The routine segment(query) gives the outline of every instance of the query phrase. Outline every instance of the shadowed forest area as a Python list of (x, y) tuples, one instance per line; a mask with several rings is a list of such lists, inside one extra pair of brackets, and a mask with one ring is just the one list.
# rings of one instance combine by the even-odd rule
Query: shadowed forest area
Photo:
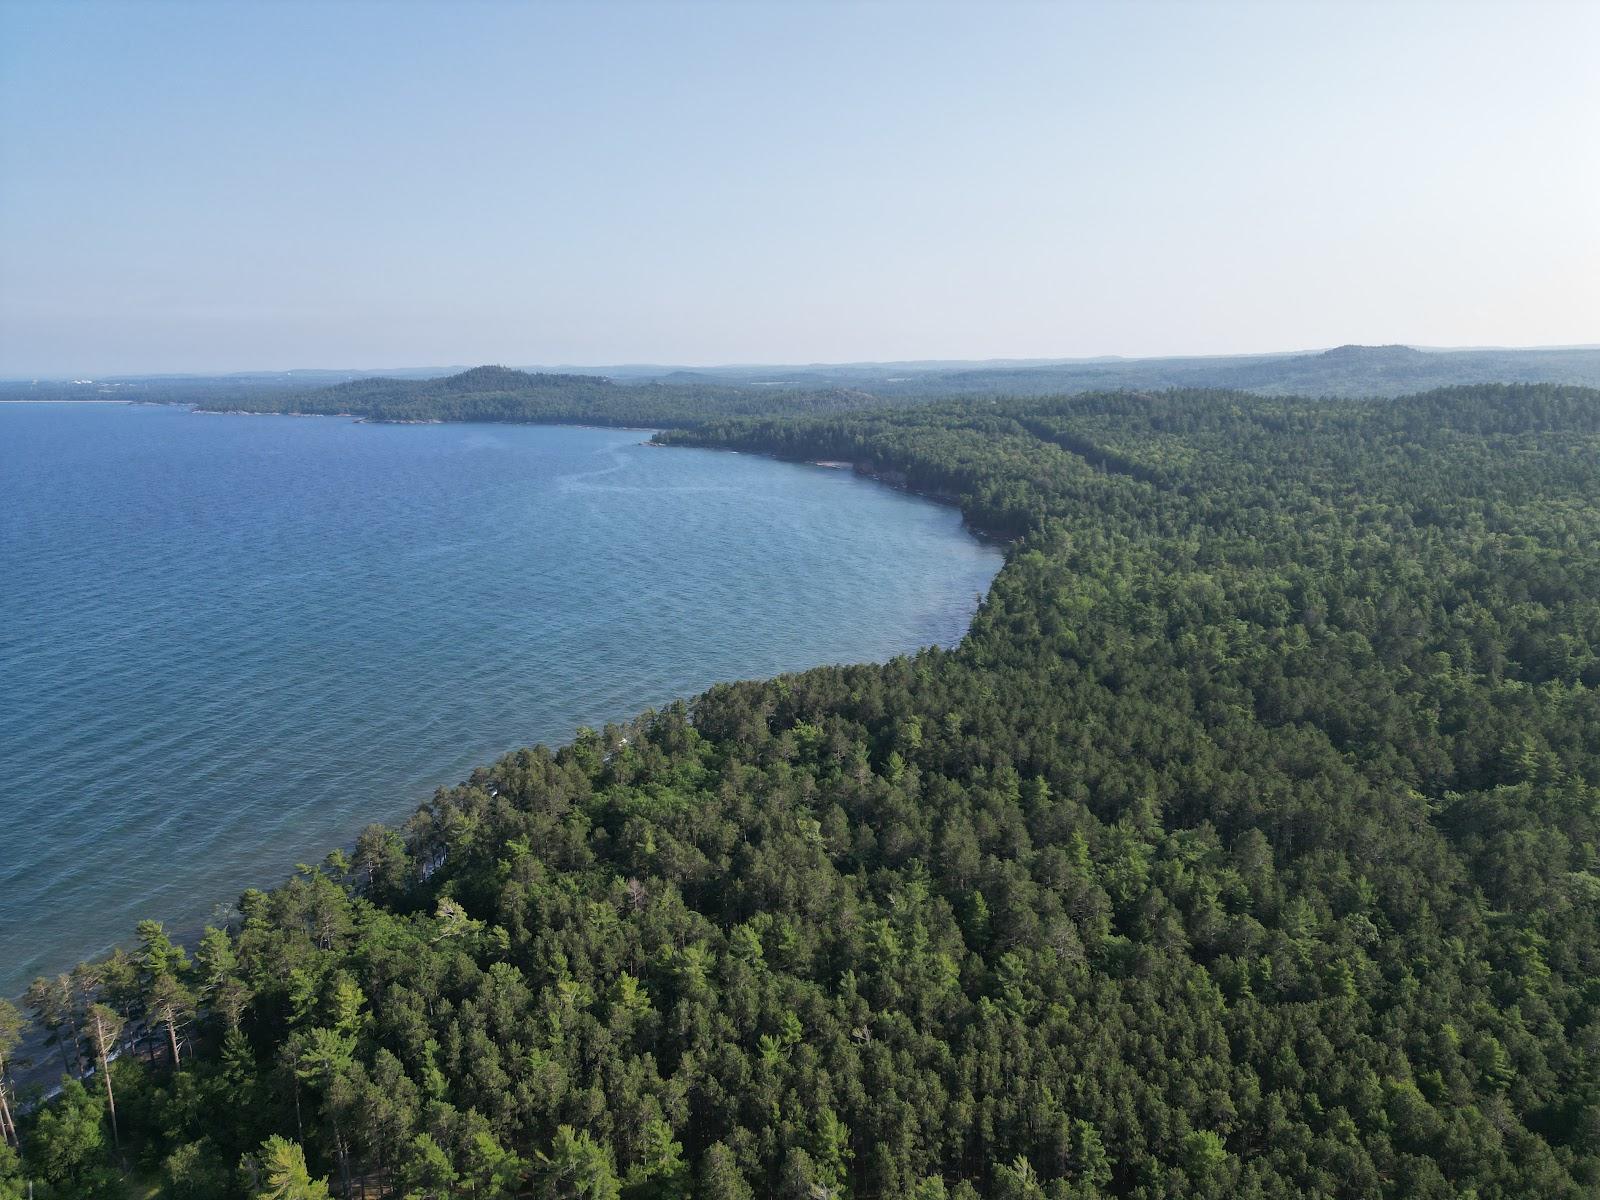
[(1307, 400), (1211, 390), (935, 402), (891, 411), (719, 416), (660, 434), (659, 441), (833, 461), (957, 502), (973, 527), (1011, 539), (1007, 560), (959, 649), (716, 687), (688, 703), (507, 757), (270, 892), (245, 892), (235, 922), (184, 949), (147, 923), (129, 950), (32, 987), (21, 1012), (0, 1006), (7, 1063), (25, 1018), (72, 1081), (47, 1104), (16, 1096), (1, 1114), (0, 1197), (115, 1197), (133, 1176), (180, 1200), (312, 1196), (695, 1198), (1465, 1197), (1586, 1197), (1600, 1187), (1600, 390), (1546, 384), (1464, 386), (1391, 400)]

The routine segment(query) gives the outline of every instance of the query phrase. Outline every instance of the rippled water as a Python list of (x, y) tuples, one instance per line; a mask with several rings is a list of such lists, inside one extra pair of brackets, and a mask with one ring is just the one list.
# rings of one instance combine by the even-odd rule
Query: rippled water
[(433, 789), (518, 744), (566, 741), (577, 726), (616, 720), (727, 678), (762, 676), (828, 662), (872, 660), (959, 638), (1001, 558), (962, 532), (957, 513), (836, 471), (706, 451), (646, 448), (639, 432), (523, 426), (374, 426), (333, 419), (207, 416), (169, 408), (92, 405), (0, 405), (0, 996), (104, 949), (146, 915), (184, 926), (351, 838), (368, 820), (401, 818)]

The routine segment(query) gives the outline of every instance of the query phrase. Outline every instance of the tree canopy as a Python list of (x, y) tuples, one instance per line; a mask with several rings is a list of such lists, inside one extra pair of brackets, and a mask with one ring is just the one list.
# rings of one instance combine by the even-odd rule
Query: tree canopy
[[(1012, 539), (1005, 564), (958, 649), (728, 685), (556, 748), (521, 749), (429, 799), (401, 831), (379, 828), (269, 892), (245, 892), (236, 924), (208, 932), (191, 958), (145, 926), (138, 958), (29, 995), (70, 1063), (94, 1059), (91, 1006), (114, 1011), (168, 1055), (111, 1065), (123, 1135), (185, 1195), (264, 1195), (263, 1144), (296, 1180), (417, 1197), (1458, 1197), (1594, 1196), (1600, 1175), (1600, 392), (1543, 385), (1462, 387), (1394, 401), (1270, 399), (1231, 392), (1120, 393), (940, 404), (909, 411), (707, 420), (661, 440), (838, 461), (959, 504), (973, 526)], [(78, 1085), (21, 1124), (23, 1167), (62, 1180), (111, 1144), (73, 1133), (107, 1102)]]

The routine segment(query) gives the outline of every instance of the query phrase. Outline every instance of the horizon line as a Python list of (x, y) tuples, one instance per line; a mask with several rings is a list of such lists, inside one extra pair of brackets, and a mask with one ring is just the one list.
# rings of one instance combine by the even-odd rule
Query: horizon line
[(1434, 346), (1403, 342), (1347, 343), (1287, 350), (1212, 353), (1168, 353), (1149, 355), (998, 356), (983, 358), (860, 359), (829, 361), (725, 361), (699, 364), (626, 360), (592, 364), (560, 363), (510, 365), (502, 363), (448, 364), (348, 367), (239, 368), (209, 371), (199, 370), (112, 371), (89, 374), (70, 371), (58, 373), (0, 374), (0, 383), (90, 383), (127, 380), (172, 379), (200, 379), (307, 374), (366, 374), (404, 372), (456, 373), (484, 366), (502, 366), (521, 371), (599, 373), (607, 370), (714, 371), (738, 370), (833, 369), (876, 367), (935, 369), (994, 366), (1062, 366), (1104, 363), (1148, 363), (1203, 359), (1208, 360), (1284, 358), (1314, 355), (1349, 346), (1371, 349), (1398, 347), (1436, 354), (1487, 352), (1523, 353), (1600, 350), (1600, 342), (1563, 344)]

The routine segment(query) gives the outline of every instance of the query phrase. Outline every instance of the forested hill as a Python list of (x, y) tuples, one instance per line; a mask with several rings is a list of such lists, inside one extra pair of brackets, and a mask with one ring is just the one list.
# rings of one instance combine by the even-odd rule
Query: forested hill
[(446, 377), (426, 379), (366, 378), (308, 391), (258, 390), (245, 395), (231, 394), (201, 406), (216, 411), (272, 412), (352, 415), (375, 421), (464, 421), (574, 423), (661, 427), (689, 424), (713, 415), (808, 413), (864, 408), (881, 401), (843, 387), (819, 386), (775, 390), (702, 383), (676, 385), (656, 382), (620, 384), (596, 375), (533, 373), (496, 366), (481, 366)]
[[(1123, 393), (787, 420), (718, 420), (661, 440), (853, 462), (893, 480), (955, 497), (973, 523), (1016, 539), (961, 648), (715, 688), (687, 705), (509, 757), (432, 798), (400, 832), (378, 829), (270, 893), (246, 892), (238, 921), (185, 955), (149, 926), (133, 951), (32, 990), (29, 1004), (71, 1065), (138, 1035), (180, 1049), (180, 1066), (123, 1056), (109, 1071), (124, 1154), (160, 1173), (171, 1197), (256, 1197), (273, 1178), (328, 1177), (335, 1190), (426, 1197), (1144, 1197), (1558, 1198), (1600, 1193), (1600, 395), (1574, 387), (1459, 388), (1391, 402), (1278, 400), (1223, 392)], [(111, 1156), (106, 1092), (97, 1077), (21, 1125), (23, 1161), (61, 1196), (90, 1195)]]
[[(1600, 386), (1600, 347), (1535, 350), (1488, 350), (1426, 351), (1402, 345), (1377, 346), (1347, 345), (1307, 354), (1143, 359), (1116, 359), (1018, 365), (976, 365), (923, 374), (888, 372), (854, 382), (887, 398), (905, 395), (1053, 395), (1111, 389), (1227, 388), (1271, 395), (1358, 397), (1393, 397), (1441, 387), (1495, 381)], [(841, 381), (824, 370), (812, 382)]]

